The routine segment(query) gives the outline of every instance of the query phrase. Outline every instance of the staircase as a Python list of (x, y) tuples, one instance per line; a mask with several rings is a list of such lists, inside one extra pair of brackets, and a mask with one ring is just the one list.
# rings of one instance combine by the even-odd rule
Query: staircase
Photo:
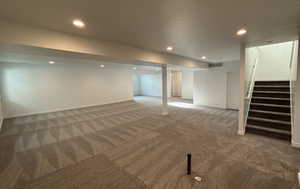
[(291, 125), (290, 102), (290, 85), (289, 81), (256, 81), (255, 83), (249, 110), (246, 129), (246, 132), (280, 139), (287, 140), (291, 140)]

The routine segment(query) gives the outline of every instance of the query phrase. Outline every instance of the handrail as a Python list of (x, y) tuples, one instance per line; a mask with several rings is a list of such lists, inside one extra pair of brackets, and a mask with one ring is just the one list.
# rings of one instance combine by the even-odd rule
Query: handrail
[(290, 106), (291, 122), (291, 130), (293, 136), (294, 126), (294, 107), (293, 103), (294, 105), (293, 90), (293, 65), (295, 49), (295, 43), (297, 42), (293, 41), (291, 53), (290, 62), (289, 66), (290, 70), (288, 71), (290, 71), (289, 75), (290, 83), (290, 102), (291, 100)]
[(257, 57), (255, 60), (255, 64), (253, 66), (252, 71), (252, 75), (250, 84), (248, 94), (248, 98), (251, 98), (253, 89), (254, 88), (255, 80), (256, 67), (258, 63), (259, 58)]
[[(250, 76), (249, 80), (247, 80), (246, 89), (245, 97), (248, 98), (250, 97), (251, 92), (251, 88), (253, 84), (255, 76), (256, 67), (259, 59), (258, 60), (260, 52), (258, 47), (255, 48), (255, 49), (257, 53), (257, 56), (255, 57), (253, 66), (251, 67)], [(246, 63), (250, 63), (252, 62), (248, 62)], [(248, 79), (247, 77), (246, 79)]]
[[(291, 54), (289, 67), (291, 72), (292, 69), (293, 59), (294, 55), (295, 45), (295, 41), (293, 41), (292, 46)], [(291, 77), (291, 74), (290, 75)]]
[[(256, 63), (251, 67), (253, 68), (251, 68), (250, 81), (248, 83), (246, 95), (247, 98), (251, 97), (250, 96), (252, 85), (254, 78), (255, 74), (253, 73), (255, 73)], [(257, 62), (257, 58), (256, 57), (255, 62), (256, 62)]]
[(258, 48), (256, 48), (256, 49), (258, 53), (257, 57), (255, 58), (255, 62), (253, 66), (252, 67), (250, 76), (250, 80), (248, 84), (246, 96), (246, 100), (248, 100), (248, 102), (247, 102), (245, 110), (246, 110), (245, 114), (244, 127), (246, 127), (248, 116), (250, 108), (250, 106), (252, 95), (254, 89), (255, 83), (256, 73), (256, 69), (259, 62), (260, 53)]

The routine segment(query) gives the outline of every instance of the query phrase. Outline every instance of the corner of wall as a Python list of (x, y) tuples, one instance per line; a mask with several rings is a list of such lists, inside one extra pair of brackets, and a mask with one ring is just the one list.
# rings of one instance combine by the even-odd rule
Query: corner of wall
[(2, 107), (2, 99), (0, 95), (0, 133), (1, 131), (4, 119), (4, 113)]
[(0, 119), (0, 133), (2, 128), (3, 122), (3, 120), (5, 119), (1, 118)]
[(245, 134), (245, 130), (243, 129), (244, 130), (240, 129), (238, 131), (238, 135), (244, 136)]
[(292, 140), (292, 147), (299, 148), (300, 148), (300, 142), (296, 142)]

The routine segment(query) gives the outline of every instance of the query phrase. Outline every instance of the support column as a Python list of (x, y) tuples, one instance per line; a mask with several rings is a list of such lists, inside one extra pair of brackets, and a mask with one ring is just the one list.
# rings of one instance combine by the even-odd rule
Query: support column
[(168, 87), (167, 84), (167, 64), (163, 64), (162, 67), (162, 115), (168, 115), (168, 102), (167, 87)]
[(239, 135), (244, 135), (245, 133), (245, 73), (246, 55), (246, 45), (243, 43), (241, 43), (240, 50), (240, 96), (239, 113), (238, 132)]
[[(298, 116), (296, 116), (300, 114), (300, 39), (298, 42), (298, 57), (297, 62), (295, 66), (297, 66), (297, 77), (294, 90), (295, 90), (294, 95), (294, 122), (292, 130), (292, 146), (295, 147), (300, 148), (300, 117)], [(299, 35), (300, 37), (300, 32)]]

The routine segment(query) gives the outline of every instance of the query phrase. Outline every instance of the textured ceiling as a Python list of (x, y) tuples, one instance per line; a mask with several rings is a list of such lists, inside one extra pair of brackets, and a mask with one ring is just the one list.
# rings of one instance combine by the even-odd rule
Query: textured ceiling
[[(28, 25), (37, 26), (58, 31), (92, 37), (104, 40), (109, 40), (147, 49), (163, 52), (167, 45), (171, 45), (175, 48), (172, 53), (192, 58), (199, 59), (203, 56), (207, 57), (208, 61), (215, 62), (234, 60), (239, 58), (239, 44), (241, 39), (234, 35), (238, 28), (245, 27), (249, 30), (245, 40), (249, 44), (261, 44), (265, 41), (271, 40), (275, 42), (291, 40), (296, 39), (299, 31), (300, 21), (300, 0), (189, 0), (68, 0), (51, 0), (47, 1), (35, 0), (1, 0), (0, 13), (0, 18)], [(79, 18), (86, 22), (86, 29), (74, 28), (71, 23), (73, 18)]]

